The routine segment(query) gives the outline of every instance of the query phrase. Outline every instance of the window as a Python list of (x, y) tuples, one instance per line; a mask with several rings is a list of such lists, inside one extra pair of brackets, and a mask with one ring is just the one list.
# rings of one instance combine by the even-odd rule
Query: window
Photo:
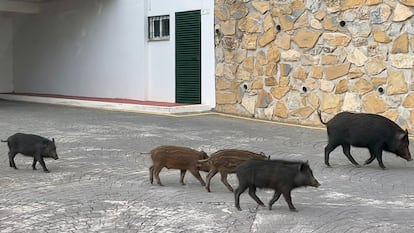
[(169, 40), (170, 30), (169, 19), (169, 15), (165, 15), (163, 16), (153, 16), (148, 18), (148, 28), (149, 32), (148, 33), (148, 37), (150, 41), (159, 40)]

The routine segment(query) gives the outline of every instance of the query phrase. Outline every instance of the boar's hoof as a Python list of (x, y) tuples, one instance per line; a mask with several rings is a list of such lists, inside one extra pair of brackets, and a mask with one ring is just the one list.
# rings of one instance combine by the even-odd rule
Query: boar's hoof
[(50, 173), (50, 171), (48, 170), (44, 170), (45, 173)]
[(241, 211), (243, 210), (239, 207), (235, 207), (237, 208), (237, 210)]
[(290, 211), (294, 212), (298, 212), (299, 211), (295, 208), (291, 208)]

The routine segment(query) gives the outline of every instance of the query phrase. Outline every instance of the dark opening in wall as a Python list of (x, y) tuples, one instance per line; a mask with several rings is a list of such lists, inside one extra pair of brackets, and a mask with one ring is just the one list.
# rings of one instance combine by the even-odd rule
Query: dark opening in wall
[(345, 21), (340, 21), (340, 26), (343, 27), (347, 24), (346, 23)]
[(377, 89), (380, 94), (384, 94), (384, 88), (382, 87), (380, 87)]
[(307, 88), (308, 87), (304, 86), (302, 87), (302, 91), (306, 93), (307, 92)]
[(281, 31), (281, 26), (279, 25), (276, 26), (277, 31)]
[(247, 84), (244, 84), (243, 87), (246, 91), (248, 88)]

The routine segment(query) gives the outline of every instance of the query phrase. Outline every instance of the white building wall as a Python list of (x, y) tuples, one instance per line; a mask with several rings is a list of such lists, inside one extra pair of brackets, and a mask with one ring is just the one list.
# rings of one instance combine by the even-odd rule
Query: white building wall
[(153, 100), (175, 102), (175, 13), (179, 12), (195, 10), (201, 10), (201, 69), (202, 103), (214, 107), (215, 105), (215, 68), (214, 45), (214, 0), (148, 0), (148, 16), (166, 15), (170, 15), (170, 40), (166, 41), (158, 41), (148, 42), (148, 63), (149, 81), (149, 98)]
[(51, 3), (45, 12), (40, 14), (23, 16), (15, 22), (14, 59), (14, 70), (15, 92), (23, 92), (57, 94), (96, 97), (123, 98), (146, 100), (147, 96), (146, 80), (147, 76), (146, 50), (145, 21), (145, 1), (127, 0), (97, 0), (93, 1), (77, 0), (64, 0)]
[(12, 39), (13, 37), (12, 22), (12, 18), (7, 16), (0, 16), (0, 93), (5, 93), (13, 91), (13, 43)]

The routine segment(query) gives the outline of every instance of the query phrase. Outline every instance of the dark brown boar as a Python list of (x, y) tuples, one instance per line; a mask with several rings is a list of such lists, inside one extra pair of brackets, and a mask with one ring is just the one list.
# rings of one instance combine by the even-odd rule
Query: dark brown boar
[(328, 144), (325, 148), (325, 163), (329, 168), (329, 154), (337, 147), (341, 145), (344, 153), (351, 163), (358, 167), (360, 165), (355, 161), (350, 152), (351, 145), (357, 147), (364, 147), (369, 149), (370, 154), (370, 158), (365, 161), (365, 165), (370, 163), (376, 158), (381, 168), (385, 169), (382, 159), (382, 151), (386, 151), (391, 152), (408, 161), (412, 160), (409, 148), (409, 143), (408, 132), (404, 130), (394, 122), (383, 116), (374, 114), (343, 112), (339, 113), (327, 122), (322, 121), (321, 112), (317, 111), (321, 122), (327, 126)]
[(153, 164), (149, 169), (150, 181), (152, 185), (153, 181), (153, 177), (154, 175), (157, 182), (161, 187), (163, 185), (160, 180), (159, 174), (162, 168), (173, 169), (179, 169), (181, 174), (180, 179), (180, 184), (185, 185), (184, 181), (184, 177), (187, 170), (189, 170), (193, 176), (194, 176), (198, 179), (202, 186), (205, 186), (205, 183), (201, 177), (199, 171), (200, 170), (207, 172), (209, 172), (208, 166), (197, 166), (197, 160), (208, 159), (208, 155), (203, 151), (198, 151), (187, 147), (173, 146), (169, 145), (165, 145), (154, 148), (150, 153)]
[(236, 172), (239, 183), (239, 187), (234, 191), (235, 199), (235, 207), (239, 210), (241, 210), (239, 200), (240, 200), (240, 196), (248, 187), (249, 191), (249, 195), (259, 204), (257, 205), (265, 206), (256, 194), (256, 188), (268, 188), (274, 190), (274, 194), (269, 203), (269, 210), (271, 210), (273, 205), (283, 193), (283, 195), (291, 211), (297, 211), (291, 200), (291, 191), (296, 188), (310, 186), (317, 187), (321, 186), (315, 178), (311, 169), (308, 163), (309, 162), (281, 160), (259, 160), (253, 159), (242, 163), (238, 167)]
[(208, 192), (211, 192), (210, 187), (210, 182), (213, 177), (219, 172), (221, 176), (221, 180), (223, 184), (227, 187), (229, 191), (233, 192), (232, 186), (228, 183), (227, 178), (227, 174), (235, 173), (237, 168), (239, 164), (247, 160), (252, 159), (269, 159), (262, 152), (260, 154), (245, 150), (231, 149), (224, 149), (216, 152), (210, 155), (208, 159), (198, 161), (198, 166), (202, 166), (206, 163), (210, 166), (210, 171), (206, 177), (207, 183), (206, 188)]

